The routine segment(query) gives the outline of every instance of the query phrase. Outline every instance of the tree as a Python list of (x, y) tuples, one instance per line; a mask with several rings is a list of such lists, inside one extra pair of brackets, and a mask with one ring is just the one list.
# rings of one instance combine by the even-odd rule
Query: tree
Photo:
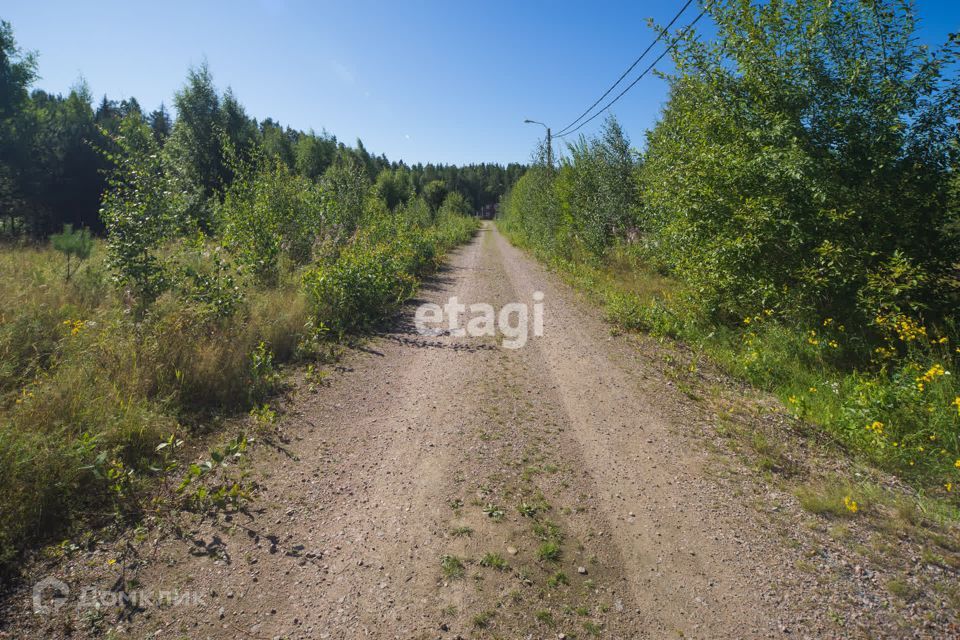
[(165, 161), (148, 126), (139, 118), (129, 116), (121, 122), (120, 133), (114, 140), (120, 151), (108, 155), (115, 165), (109, 180), (109, 188), (104, 194), (101, 215), (108, 233), (109, 263), (115, 273), (115, 283), (133, 300), (137, 314), (142, 315), (153, 301), (170, 286), (171, 274), (165, 258), (160, 250), (165, 242), (176, 235), (183, 225), (179, 218), (184, 210), (179, 201), (185, 195), (176, 191), (177, 187), (165, 165)]
[(37, 77), (36, 54), (31, 52), (22, 52), (18, 47), (15, 40), (11, 24), (5, 21), (0, 21), (0, 123), (8, 120), (18, 113), (27, 98), (27, 90)]
[(295, 165), (297, 173), (310, 179), (315, 180), (319, 179), (336, 158), (337, 143), (336, 138), (324, 132), (318, 136), (313, 131), (301, 136), (297, 143), (295, 151)]
[[(677, 43), (669, 102), (649, 138), (642, 174), (644, 204), (660, 250), (673, 267), (718, 315), (732, 319), (778, 303), (799, 312), (850, 320), (852, 326), (898, 305), (935, 318), (954, 304), (943, 285), (960, 257), (957, 212), (947, 205), (951, 166), (957, 153), (956, 116), (960, 107), (956, 40), (932, 51), (916, 42), (913, 5), (887, 0), (794, 0), (761, 4), (720, 0), (707, 7), (719, 30), (715, 42), (705, 42), (692, 34)], [(870, 289), (890, 273), (921, 273), (909, 287), (888, 287), (898, 298), (881, 301)]]
[(404, 167), (399, 167), (395, 170), (385, 169), (380, 172), (374, 185), (374, 193), (385, 202), (389, 209), (394, 210), (409, 201), (415, 194), (411, 173)]
[(166, 141), (172, 130), (172, 121), (164, 104), (162, 102), (159, 107), (148, 115), (147, 122), (151, 129), (157, 143), (162, 146)]
[(266, 154), (280, 159), (288, 168), (293, 169), (296, 163), (294, 147), (297, 133), (268, 118), (260, 124), (261, 147)]
[(281, 255), (286, 255), (292, 264), (299, 265), (309, 262), (314, 241), (321, 228), (322, 209), (319, 191), (316, 185), (303, 177), (292, 174), (286, 164), (275, 156), (264, 156), (246, 167), (227, 191), (223, 204), (219, 209), (225, 243), (236, 255), (241, 263), (251, 270), (261, 283), (271, 286), (276, 284), (279, 273)]
[(208, 202), (213, 195), (224, 188), (226, 170), (222, 148), (223, 129), (221, 120), (220, 101), (208, 66), (204, 63), (199, 67), (189, 69), (186, 83), (175, 95), (174, 104), (177, 111), (177, 120), (163, 150), (168, 159), (182, 190), (190, 194), (187, 204), (190, 218), (204, 229), (210, 226), (210, 214)]
[[(84, 259), (90, 257), (93, 247), (93, 241), (88, 229), (74, 231), (72, 224), (64, 224), (62, 233), (50, 235), (50, 240), (53, 248), (63, 254), (66, 259), (65, 279), (68, 283)], [(71, 264), (75, 258), (77, 262), (76, 267)]]
[(423, 187), (422, 195), (432, 210), (437, 212), (449, 193), (446, 184), (441, 180), (432, 180)]
[(0, 140), (4, 140), (0, 147), (0, 208), (8, 219), (8, 227), (11, 232), (15, 229), (16, 213), (22, 211), (24, 205), (21, 184), (20, 167), (29, 160), (29, 144), (23, 135), (22, 111), (28, 100), (27, 90), (36, 78), (36, 56), (32, 53), (23, 53), (17, 46), (10, 23), (0, 20)]

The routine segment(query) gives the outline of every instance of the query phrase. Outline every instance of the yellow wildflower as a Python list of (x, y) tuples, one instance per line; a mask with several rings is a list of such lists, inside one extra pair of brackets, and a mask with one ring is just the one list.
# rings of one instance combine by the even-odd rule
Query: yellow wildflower
[(859, 507), (856, 501), (852, 499), (850, 495), (844, 497), (844, 504), (847, 510), (853, 513), (857, 513)]
[(82, 320), (68, 320), (63, 321), (64, 326), (70, 330), (71, 335), (75, 336), (79, 334), (84, 327), (86, 322)]

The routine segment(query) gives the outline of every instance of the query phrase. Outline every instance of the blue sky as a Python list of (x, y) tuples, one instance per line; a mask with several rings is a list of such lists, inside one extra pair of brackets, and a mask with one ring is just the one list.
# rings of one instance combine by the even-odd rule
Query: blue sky
[[(525, 117), (543, 121), (558, 129), (582, 113), (653, 39), (645, 21), (649, 17), (666, 24), (683, 1), (585, 2), (376, 2), (361, 0), (338, 2), (259, 1), (146, 3), (108, 0), (95, 2), (7, 0), (0, 17), (11, 22), (20, 46), (39, 52), (40, 88), (63, 93), (82, 75), (97, 98), (106, 93), (110, 98), (136, 97), (147, 110), (171, 101), (188, 68), (206, 59), (221, 90), (230, 85), (250, 114), (302, 129), (326, 129), (348, 143), (360, 136), (368, 150), (412, 163), (427, 161), (449, 163), (526, 161), (543, 129), (522, 123)], [(616, 113), (637, 145), (656, 118), (667, 91), (663, 81), (649, 75), (615, 106)], [(940, 43), (951, 30), (960, 30), (959, 0), (918, 0), (923, 40)], [(692, 6), (678, 24), (696, 15)], [(595, 131), (600, 117), (582, 131)], [(670, 69), (666, 58), (658, 68)]]

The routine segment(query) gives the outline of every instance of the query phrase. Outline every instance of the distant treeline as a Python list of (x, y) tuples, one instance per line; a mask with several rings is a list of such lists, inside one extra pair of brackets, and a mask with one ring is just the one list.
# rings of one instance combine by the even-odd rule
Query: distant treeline
[(175, 94), (172, 112), (164, 105), (147, 112), (135, 98), (117, 101), (104, 96), (96, 105), (91, 90), (82, 79), (66, 96), (30, 88), (38, 76), (36, 54), (18, 49), (10, 23), (0, 21), (0, 231), (5, 235), (25, 235), (41, 238), (59, 230), (66, 224), (103, 231), (99, 211), (108, 173), (113, 166), (107, 155), (116, 150), (113, 139), (120, 132), (123, 119), (132, 116), (146, 122), (164, 153), (189, 178), (198, 208), (209, 210), (230, 184), (233, 177), (228, 156), (249, 157), (255, 148), (281, 159), (291, 171), (316, 181), (332, 164), (359, 164), (392, 206), (419, 194), (438, 206), (449, 192), (460, 192), (474, 209), (493, 203), (525, 172), (522, 165), (475, 164), (463, 166), (420, 164), (411, 166), (369, 153), (360, 139), (350, 147), (328, 132), (298, 131), (268, 118), (261, 120), (249, 116), (232, 91), (219, 92), (206, 65), (190, 70), (184, 86)]

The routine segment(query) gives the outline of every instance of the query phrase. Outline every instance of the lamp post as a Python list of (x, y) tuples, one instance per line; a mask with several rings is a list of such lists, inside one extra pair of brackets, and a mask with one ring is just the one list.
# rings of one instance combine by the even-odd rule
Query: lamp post
[(551, 129), (545, 124), (541, 122), (527, 119), (523, 123), (532, 124), (538, 124), (542, 126), (546, 129), (547, 160), (548, 167), (552, 172), (552, 142)]

